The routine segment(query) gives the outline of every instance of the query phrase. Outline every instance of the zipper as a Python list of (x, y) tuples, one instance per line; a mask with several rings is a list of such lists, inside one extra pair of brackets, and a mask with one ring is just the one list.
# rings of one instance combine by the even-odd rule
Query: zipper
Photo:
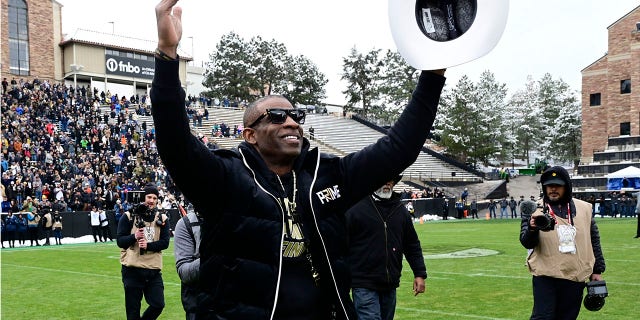
[(346, 320), (349, 320), (349, 316), (344, 303), (340, 294), (331, 263), (322, 234), (319, 229), (318, 222), (317, 222), (314, 208), (313, 203), (313, 195), (312, 191), (314, 186), (317, 179), (318, 171), (319, 169), (320, 155), (319, 151), (316, 156), (316, 164), (314, 168), (313, 178), (310, 184), (308, 195), (309, 204), (311, 216), (313, 218), (314, 226), (318, 235), (319, 240), (323, 250), (325, 260), (327, 264), (336, 295), (339, 302), (342, 313), (345, 317)]
[[(310, 184), (308, 195), (310, 211), (314, 224), (317, 233), (321, 244), (324, 255), (339, 303), (346, 320), (350, 319), (338, 287), (330, 260), (328, 254), (325, 243), (318, 225), (313, 204), (313, 195), (311, 191), (316, 182), (320, 159), (320, 153), (318, 152), (316, 156), (316, 164), (312, 180)], [(282, 220), (283, 226), (286, 222), (284, 220), (284, 210), (282, 206), (278, 201), (278, 198), (268, 191), (257, 181), (255, 172), (248, 163), (245, 156), (239, 147), (238, 150), (242, 156), (242, 160), (245, 166), (250, 170), (253, 175), (255, 183), (259, 186), (259, 188), (272, 197), (278, 204), (280, 208), (282, 216)], [(281, 278), (282, 268), (282, 254), (280, 254), (278, 270), (278, 276), (272, 309), (269, 319), (273, 320), (279, 296), (278, 296)], [(280, 250), (282, 251), (284, 240), (284, 233), (283, 233), (280, 240)]]
[[(282, 272), (282, 268), (283, 260), (282, 253), (284, 242), (284, 233), (281, 229), (281, 236), (279, 248), (280, 252), (279, 256), (278, 273), (277, 280), (272, 308), (269, 319), (273, 320), (279, 297), (279, 292), (281, 280)], [(270, 192), (259, 183), (256, 177), (256, 173), (247, 162), (246, 158), (243, 153), (240, 147), (238, 150), (242, 156), (243, 163), (251, 172), (253, 176), (254, 181), (259, 188), (264, 192), (270, 196), (275, 200), (279, 207), (282, 219), (282, 229), (286, 225), (284, 209), (279, 199)]]
[(389, 264), (389, 260), (388, 241), (388, 229), (387, 222), (383, 220), (384, 228), (385, 248), (385, 269), (387, 281), (387, 283), (390, 283), (390, 279)]
[[(389, 263), (389, 259), (388, 236), (388, 227), (387, 222), (383, 217), (378, 209), (372, 196), (369, 196), (370, 201), (378, 216), (382, 222), (383, 224), (384, 232), (385, 264), (385, 271), (386, 275), (387, 283), (390, 283), (390, 278)], [(391, 216), (395, 210), (394, 210), (390, 213), (389, 217), (392, 217)]]
[(369, 196), (371, 202), (378, 216), (383, 223), (384, 231), (385, 253), (385, 269), (387, 281), (389, 283), (391, 283), (391, 276), (389, 268), (389, 262), (390, 258), (389, 255), (388, 240), (389, 242), (388, 233), (388, 222), (391, 218), (397, 212), (399, 207), (403, 205), (400, 203), (397, 207), (392, 208), (386, 220), (385, 221), (375, 203), (372, 196)]

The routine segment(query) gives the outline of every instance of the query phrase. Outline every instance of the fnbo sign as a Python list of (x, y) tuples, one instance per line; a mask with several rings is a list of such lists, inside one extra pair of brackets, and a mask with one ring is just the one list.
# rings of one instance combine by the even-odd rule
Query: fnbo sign
[(105, 65), (107, 74), (148, 79), (153, 79), (155, 68), (153, 60), (143, 60), (111, 55), (105, 55), (106, 61)]

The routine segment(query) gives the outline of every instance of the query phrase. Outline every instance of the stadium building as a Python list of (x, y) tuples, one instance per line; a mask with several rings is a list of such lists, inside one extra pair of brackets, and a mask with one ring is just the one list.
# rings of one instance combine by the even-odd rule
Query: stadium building
[[(607, 27), (608, 33), (608, 52), (581, 71), (582, 77), (582, 163), (594, 162), (594, 154), (605, 151), (609, 144), (609, 137), (635, 137), (635, 145), (640, 147), (638, 139), (640, 135), (640, 5)], [(632, 141), (624, 141), (624, 145)], [(615, 144), (621, 144), (618, 140)]]
[[(101, 91), (128, 97), (136, 94), (145, 95), (150, 88), (154, 73), (154, 51), (156, 47), (156, 41), (133, 38), (121, 35), (79, 29), (70, 35), (62, 35), (62, 4), (54, 0), (2, 0), (1, 35), (1, 73), (10, 83), (12, 79), (30, 82), (34, 79), (62, 82), (68, 85), (87, 88), (88, 92), (96, 88)], [(196, 94), (187, 86), (201, 81), (201, 71), (193, 72), (188, 64), (192, 59), (189, 54), (179, 51), (180, 61), (180, 79), (188, 94)]]
[(634, 192), (640, 189), (640, 114), (640, 5), (607, 27), (608, 33), (608, 52), (582, 70), (582, 152), (581, 163), (572, 179), (574, 195), (591, 201), (598, 212), (605, 215), (614, 215), (615, 202), (620, 194)]

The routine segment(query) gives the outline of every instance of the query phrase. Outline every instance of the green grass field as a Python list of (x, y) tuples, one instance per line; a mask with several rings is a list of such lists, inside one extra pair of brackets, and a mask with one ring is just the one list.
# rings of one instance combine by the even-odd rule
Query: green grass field
[[(415, 225), (425, 253), (429, 276), (426, 293), (415, 297), (411, 293), (412, 274), (406, 263), (401, 286), (398, 291), (397, 319), (528, 319), (532, 305), (531, 278), (524, 264), (526, 251), (518, 242), (519, 220), (465, 221), (449, 220)], [(124, 319), (124, 297), (120, 275), (119, 250), (114, 243), (97, 244), (92, 243), (45, 247), (1, 249), (1, 319)], [(580, 319), (637, 319), (640, 309), (638, 298), (640, 291), (639, 269), (640, 261), (640, 240), (631, 238), (635, 233), (636, 219), (598, 219), (608, 271), (604, 275), (610, 294), (603, 309), (599, 312), (581, 311)], [(164, 254), (164, 276), (166, 307), (160, 319), (184, 319), (180, 298), (180, 284), (175, 268), (171, 246)], [(477, 256), (476, 252), (489, 255)]]

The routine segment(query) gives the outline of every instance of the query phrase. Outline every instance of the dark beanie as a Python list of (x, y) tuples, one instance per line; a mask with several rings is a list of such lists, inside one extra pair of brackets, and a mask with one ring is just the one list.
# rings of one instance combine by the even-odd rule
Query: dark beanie
[(158, 197), (159, 197), (159, 193), (158, 190), (155, 185), (149, 184), (144, 187), (144, 194), (145, 196), (149, 194), (154, 194)]

